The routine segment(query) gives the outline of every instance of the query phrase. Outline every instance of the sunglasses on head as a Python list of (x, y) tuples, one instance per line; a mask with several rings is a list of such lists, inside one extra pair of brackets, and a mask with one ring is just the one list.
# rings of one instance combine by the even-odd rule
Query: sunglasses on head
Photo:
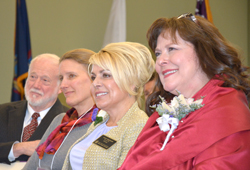
[(191, 13), (185, 13), (187, 14), (183, 14), (176, 18), (179, 19), (186, 18), (192, 21), (197, 24), (197, 20), (195, 16)]

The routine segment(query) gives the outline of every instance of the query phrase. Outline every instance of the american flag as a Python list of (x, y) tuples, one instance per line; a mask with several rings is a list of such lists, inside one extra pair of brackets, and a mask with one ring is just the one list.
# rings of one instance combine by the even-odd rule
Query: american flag
[(211, 11), (210, 9), (209, 0), (197, 0), (196, 8), (195, 13), (195, 15), (198, 15), (203, 17), (210, 21), (212, 24), (213, 22)]

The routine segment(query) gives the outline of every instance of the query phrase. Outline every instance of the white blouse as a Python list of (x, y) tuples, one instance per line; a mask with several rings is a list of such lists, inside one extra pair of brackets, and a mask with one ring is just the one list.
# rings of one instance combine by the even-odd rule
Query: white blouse
[(85, 153), (88, 148), (93, 142), (94, 141), (102, 135), (107, 133), (110, 130), (117, 126), (107, 127), (106, 122), (100, 125), (90, 134), (83, 140), (81, 141), (72, 148), (70, 152), (70, 162), (72, 169), (73, 170), (77, 170), (82, 169), (83, 162)]

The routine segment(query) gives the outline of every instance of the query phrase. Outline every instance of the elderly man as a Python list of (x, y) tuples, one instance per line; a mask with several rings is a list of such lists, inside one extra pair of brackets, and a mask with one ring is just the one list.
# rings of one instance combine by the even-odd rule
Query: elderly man
[(42, 54), (34, 58), (31, 62), (28, 73), (28, 77), (25, 86), (25, 93), (27, 101), (21, 101), (8, 103), (0, 105), (0, 161), (9, 164), (15, 160), (26, 161), (30, 155), (34, 152), (41, 138), (49, 125), (55, 116), (63, 112), (67, 111), (67, 108), (63, 106), (57, 98), (60, 92), (59, 69), (59, 57), (53, 54), (49, 54)]

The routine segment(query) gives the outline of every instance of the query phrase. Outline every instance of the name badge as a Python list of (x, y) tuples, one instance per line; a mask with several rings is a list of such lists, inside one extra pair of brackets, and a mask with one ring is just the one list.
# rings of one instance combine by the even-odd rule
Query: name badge
[(101, 136), (93, 142), (95, 144), (105, 149), (109, 149), (110, 147), (116, 143), (116, 141), (104, 135)]

